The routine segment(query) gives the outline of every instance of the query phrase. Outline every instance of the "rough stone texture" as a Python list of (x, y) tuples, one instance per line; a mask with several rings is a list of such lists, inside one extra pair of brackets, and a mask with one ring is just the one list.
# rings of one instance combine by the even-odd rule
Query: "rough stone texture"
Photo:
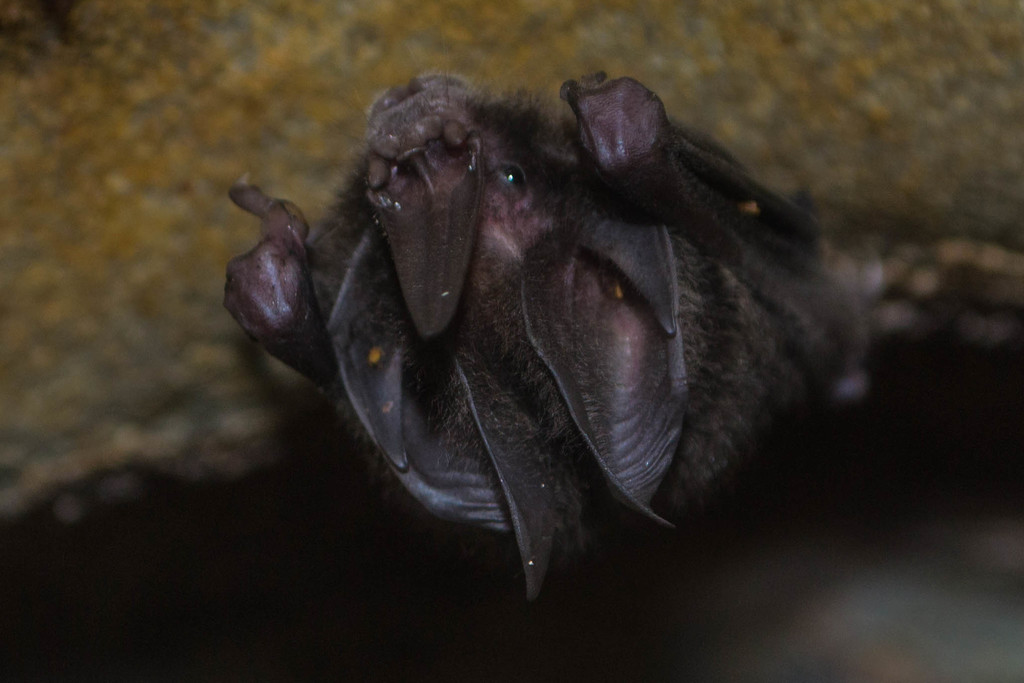
[(227, 202), (225, 190), (245, 170), (271, 193), (293, 199), (312, 218), (319, 216), (360, 144), (365, 109), (379, 90), (423, 71), (450, 70), (501, 89), (528, 88), (554, 101), (561, 80), (598, 69), (635, 76), (660, 93), (675, 116), (710, 131), (777, 188), (808, 189), (817, 200), (828, 231), (840, 243), (879, 256), (889, 288), (879, 316), (881, 332), (921, 331), (950, 322), (984, 344), (1020, 343), (1024, 294), (1024, 8), (1018, 1), (893, 3), (886, 0), (690, 2), (513, 2), (362, 0), (302, 4), (252, 1), (119, 3), (102, 0), (40, 3), (0, 1), (0, 408), (0, 514), (21, 512), (58, 484), (125, 464), (143, 462), (187, 472), (241, 472), (275, 449), (265, 447), (280, 419), (282, 398), (310, 401), (307, 388), (252, 347), (220, 306), (225, 261), (251, 244), (257, 225)]
[[(374, 680), (1022, 680), (1024, 524), (1021, 519), (1024, 289), (1024, 7), (1020, 1), (774, 0), (611, 2), (343, 0), (324, 2), (0, 0), (0, 650), (5, 680), (183, 679)], [(422, 71), (454, 71), (499, 89), (527, 88), (556, 103), (560, 81), (599, 69), (636, 76), (659, 93), (676, 117), (713, 133), (774, 187), (810, 190), (834, 242), (880, 278), (875, 392), (853, 415), (804, 426), (767, 449), (755, 496), (741, 486), (723, 518), (681, 526), (675, 536), (639, 537), (550, 579), (540, 602), (528, 606), (510, 569), (479, 570), (452, 538), (421, 534), (381, 504), (348, 444), (311, 388), (249, 343), (221, 306), (224, 264), (254, 242), (257, 221), (231, 206), (225, 190), (242, 172), (319, 218), (360, 144), (365, 110), (378, 91)], [(802, 451), (804, 455), (782, 468), (771, 456)], [(995, 504), (993, 480), (1008, 488)]]

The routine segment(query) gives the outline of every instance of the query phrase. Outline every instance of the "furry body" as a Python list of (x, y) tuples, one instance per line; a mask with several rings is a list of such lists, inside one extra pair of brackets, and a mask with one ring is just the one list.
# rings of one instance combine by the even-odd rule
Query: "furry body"
[(554, 117), (527, 100), (490, 97), (448, 77), (425, 77), (385, 93), (370, 112), (366, 157), (330, 213), (309, 235), (299, 211), (244, 184), (232, 188), (234, 201), (264, 219), (264, 237), (254, 250), (230, 263), (226, 305), (249, 333), (355, 413), (404, 487), (432, 513), (443, 518), (516, 533), (530, 597), (537, 595), (553, 547), (577, 545), (588, 512), (619, 502), (658, 521), (702, 494), (723, 469), (749, 452), (772, 417), (805, 401), (834, 394), (839, 383), (859, 372), (865, 341), (857, 303), (823, 269), (816, 223), (804, 210), (753, 182), (742, 167), (716, 144), (669, 121), (658, 98), (632, 79), (605, 80), (599, 74), (562, 87), (577, 120)]

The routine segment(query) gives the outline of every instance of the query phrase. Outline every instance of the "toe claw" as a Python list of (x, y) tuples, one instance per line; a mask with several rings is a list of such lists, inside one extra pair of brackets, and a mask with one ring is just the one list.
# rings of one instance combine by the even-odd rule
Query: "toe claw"
[(465, 141), (468, 133), (464, 125), (460, 122), (453, 119), (445, 122), (443, 128), (443, 138), (446, 144), (450, 146), (461, 146)]
[(386, 159), (395, 159), (402, 150), (401, 142), (397, 135), (390, 133), (385, 133), (370, 139), (370, 146), (373, 152)]
[(369, 187), (374, 190), (379, 189), (385, 185), (390, 176), (390, 167), (384, 159), (375, 156), (370, 159), (367, 174), (367, 182)]
[(436, 115), (431, 115), (419, 120), (414, 124), (413, 129), (416, 140), (420, 145), (432, 140), (438, 139), (441, 135), (443, 130), (441, 118)]

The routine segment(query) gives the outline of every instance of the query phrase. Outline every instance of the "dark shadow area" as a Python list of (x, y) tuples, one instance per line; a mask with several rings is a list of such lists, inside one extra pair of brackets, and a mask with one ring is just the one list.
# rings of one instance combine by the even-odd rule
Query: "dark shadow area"
[[(756, 463), (742, 470), (714, 505), (683, 520), (675, 532), (646, 527), (549, 576), (538, 602), (526, 604), (514, 559), (489, 565), (459, 541), (440, 540), (383, 502), (351, 444), (316, 397), (292, 409), (296, 419), (281, 439), (287, 452), (276, 464), (232, 482), (198, 484), (143, 473), (143, 492), (133, 501), (97, 506), (76, 523), (59, 522), (50, 506), (0, 529), (0, 664), (3, 680), (528, 680), (871, 680), (871, 672), (892, 671), (889, 659), (870, 669), (852, 636), (821, 641), (828, 605), (850, 605), (828, 597), (878, 594), (847, 591), (865, 571), (874, 577), (867, 585), (892, 587), (884, 606), (902, 605), (900, 590), (920, 591), (919, 576), (958, 595), (1022, 596), (1024, 565), (1006, 568), (977, 560), (971, 535), (991, 518), (1024, 525), (1024, 352), (966, 349), (939, 335), (924, 341), (891, 343), (874, 358), (874, 390), (860, 407), (780, 425)], [(1024, 631), (1023, 610), (991, 617)], [(964, 619), (963, 609), (950, 606), (949, 619)], [(927, 660), (910, 673), (929, 673)], [(807, 621), (808, 609), (825, 611)]]

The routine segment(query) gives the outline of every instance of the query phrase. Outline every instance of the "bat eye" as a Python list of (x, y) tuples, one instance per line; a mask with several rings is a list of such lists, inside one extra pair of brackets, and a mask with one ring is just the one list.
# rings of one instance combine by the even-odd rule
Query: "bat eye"
[(500, 173), (501, 178), (508, 186), (515, 187), (520, 187), (524, 186), (526, 181), (524, 172), (520, 167), (514, 164), (509, 164), (502, 169)]

